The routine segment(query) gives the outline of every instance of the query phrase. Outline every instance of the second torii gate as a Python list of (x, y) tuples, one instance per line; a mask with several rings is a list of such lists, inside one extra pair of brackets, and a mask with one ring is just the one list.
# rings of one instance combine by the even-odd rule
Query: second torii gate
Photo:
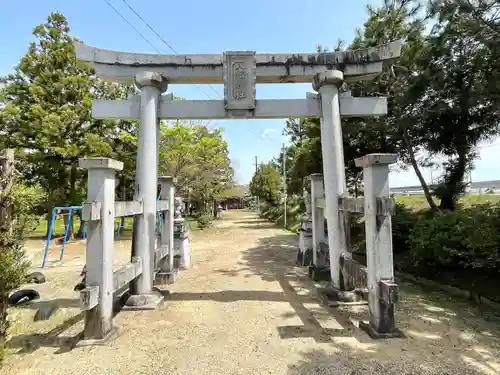
[[(139, 218), (137, 228), (141, 235), (135, 237), (135, 246), (143, 266), (143, 275), (136, 280), (135, 294), (150, 294), (152, 290), (151, 259), (154, 249), (155, 230), (154, 221), (147, 219), (156, 215), (156, 194), (158, 163), (158, 119), (256, 119), (320, 117), (326, 208), (331, 275), (334, 286), (339, 287), (340, 255), (347, 251), (344, 224), (340, 219), (338, 197), (346, 194), (345, 167), (342, 142), (341, 117), (357, 117), (380, 116), (387, 114), (387, 100), (383, 97), (356, 98), (339, 94), (339, 89), (343, 82), (371, 79), (381, 72), (385, 63), (389, 63), (400, 55), (402, 41), (397, 41), (382, 46), (359, 50), (312, 54), (259, 54), (247, 51), (227, 52), (222, 54), (180, 55), (145, 54), (120, 52), (100, 49), (79, 43), (75, 45), (77, 58), (94, 65), (97, 75), (108, 81), (137, 85), (141, 93), (126, 100), (98, 100), (93, 103), (92, 112), (94, 118), (139, 120), (140, 130), (137, 159), (136, 184), (136, 199), (143, 201), (144, 214)], [(256, 100), (256, 83), (312, 83), (316, 93), (308, 93), (305, 99), (288, 99)], [(224, 84), (224, 100), (173, 100), (173, 94), (163, 95), (169, 84)]]

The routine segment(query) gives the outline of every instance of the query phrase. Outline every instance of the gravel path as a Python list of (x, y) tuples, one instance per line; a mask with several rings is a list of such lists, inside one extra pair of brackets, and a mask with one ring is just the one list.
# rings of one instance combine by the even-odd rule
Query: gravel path
[[(493, 312), (482, 312), (462, 301), (453, 300), (439, 293), (429, 293), (409, 284), (402, 284), (402, 302), (398, 312), (399, 324), (408, 338), (374, 342), (356, 327), (356, 320), (367, 315), (365, 310), (327, 310), (314, 299), (313, 285), (293, 263), (296, 253), (296, 237), (258, 219), (253, 213), (231, 211), (216, 227), (193, 234), (193, 268), (182, 273), (180, 281), (172, 286), (163, 306), (156, 311), (122, 312), (114, 319), (121, 333), (117, 339), (105, 346), (71, 349), (72, 337), (82, 328), (81, 315), (75, 303), (76, 294), (68, 289), (65, 307), (47, 323), (16, 324), (9, 346), (12, 353), (1, 375), (44, 374), (220, 374), (381, 374), (500, 374), (500, 322)], [(22, 316), (27, 319), (32, 310)]]

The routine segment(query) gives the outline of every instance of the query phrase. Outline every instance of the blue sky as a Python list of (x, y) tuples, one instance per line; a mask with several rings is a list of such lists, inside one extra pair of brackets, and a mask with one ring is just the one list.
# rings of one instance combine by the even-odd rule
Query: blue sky
[[(128, 0), (130, 4), (168, 44), (179, 53), (221, 53), (228, 50), (253, 50), (259, 53), (312, 52), (317, 44), (329, 47), (336, 45), (338, 38), (350, 43), (356, 28), (361, 26), (366, 19), (366, 3), (376, 4), (380, 1), (354, 0), (347, 2), (328, 0), (317, 0), (310, 2), (287, 0), (255, 0), (248, 2), (220, 0), (209, 1), (195, 0), (188, 1)], [(0, 58), (0, 75), (8, 74), (26, 51), (33, 27), (44, 22), (50, 12), (59, 10), (67, 17), (73, 34), (88, 44), (102, 48), (134, 52), (155, 52), (153, 48), (139, 35), (103, 0), (72, 1), (60, 0), (29, 1), (22, 4), (16, 1), (0, 0), (0, 43), (3, 52)], [(261, 161), (266, 161), (277, 155), (284, 139), (281, 135), (285, 120), (213, 121), (210, 125), (223, 127), (239, 182), (247, 183), (252, 175), (255, 156)], [(500, 153), (500, 143), (497, 139), (496, 145), (483, 147), (472, 176), (474, 181), (500, 179), (500, 166), (494, 161)], [(257, 98), (304, 98), (307, 91), (313, 91), (310, 84), (281, 84), (277, 85), (257, 85)], [(174, 53), (120, 0), (107, 0), (162, 53)], [(192, 99), (220, 99), (209, 86), (202, 86), (203, 91), (192, 85), (172, 85), (168, 88), (176, 95)], [(412, 171), (391, 173), (391, 186), (415, 185), (418, 181)], [(437, 175), (438, 171), (423, 170), (427, 180)], [(222, 85), (212, 85), (219, 95), (223, 95)]]

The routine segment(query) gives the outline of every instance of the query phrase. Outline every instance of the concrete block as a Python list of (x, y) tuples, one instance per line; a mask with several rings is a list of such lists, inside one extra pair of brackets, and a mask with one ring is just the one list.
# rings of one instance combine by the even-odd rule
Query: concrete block
[(360, 321), (359, 324), (359, 328), (365, 332), (373, 339), (377, 339), (400, 338), (406, 338), (404, 332), (397, 328), (392, 331), (393, 332), (381, 333), (377, 332), (370, 324), (369, 322), (365, 321)]
[(122, 310), (126, 311), (149, 310), (155, 310), (159, 306), (161, 302), (163, 302), (164, 298), (162, 294), (156, 291), (152, 291), (151, 293), (136, 295), (131, 295), (126, 302)]
[(178, 267), (171, 272), (164, 272), (162, 271), (157, 273), (154, 281), (155, 285), (167, 285), (175, 283), (179, 278), (180, 274)]
[(76, 343), (75, 347), (99, 346), (106, 345), (118, 337), (120, 332), (118, 327), (117, 326), (113, 326), (111, 330), (104, 338), (100, 339), (83, 339), (83, 338)]

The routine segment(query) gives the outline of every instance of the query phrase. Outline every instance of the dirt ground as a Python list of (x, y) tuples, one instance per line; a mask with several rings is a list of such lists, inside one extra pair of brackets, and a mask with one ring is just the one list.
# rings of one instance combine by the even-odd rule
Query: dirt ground
[[(78, 294), (72, 290), (83, 262), (76, 246), (65, 255), (65, 262), (46, 271), (48, 282), (39, 286), (43, 301), (10, 310), (15, 323), (8, 344), (10, 354), (2, 374), (131, 374), (384, 374), (500, 374), (500, 319), (493, 311), (481, 311), (467, 302), (423, 290), (410, 284), (401, 284), (402, 296), (397, 316), (406, 338), (374, 341), (356, 327), (357, 321), (366, 318), (366, 310), (324, 308), (315, 298), (314, 287), (302, 270), (294, 267), (297, 240), (295, 236), (257, 218), (255, 214), (247, 211), (230, 211), (215, 227), (192, 235), (193, 267), (182, 273), (179, 281), (168, 288), (164, 304), (155, 311), (120, 312), (114, 321), (121, 331), (118, 338), (104, 346), (74, 348), (74, 337), (82, 328), (82, 315), (78, 308)], [(32, 319), (37, 307), (51, 299), (62, 307), (49, 321), (33, 323)], [(129, 243), (122, 241), (123, 249), (116, 251), (117, 264), (122, 259), (126, 260)]]

